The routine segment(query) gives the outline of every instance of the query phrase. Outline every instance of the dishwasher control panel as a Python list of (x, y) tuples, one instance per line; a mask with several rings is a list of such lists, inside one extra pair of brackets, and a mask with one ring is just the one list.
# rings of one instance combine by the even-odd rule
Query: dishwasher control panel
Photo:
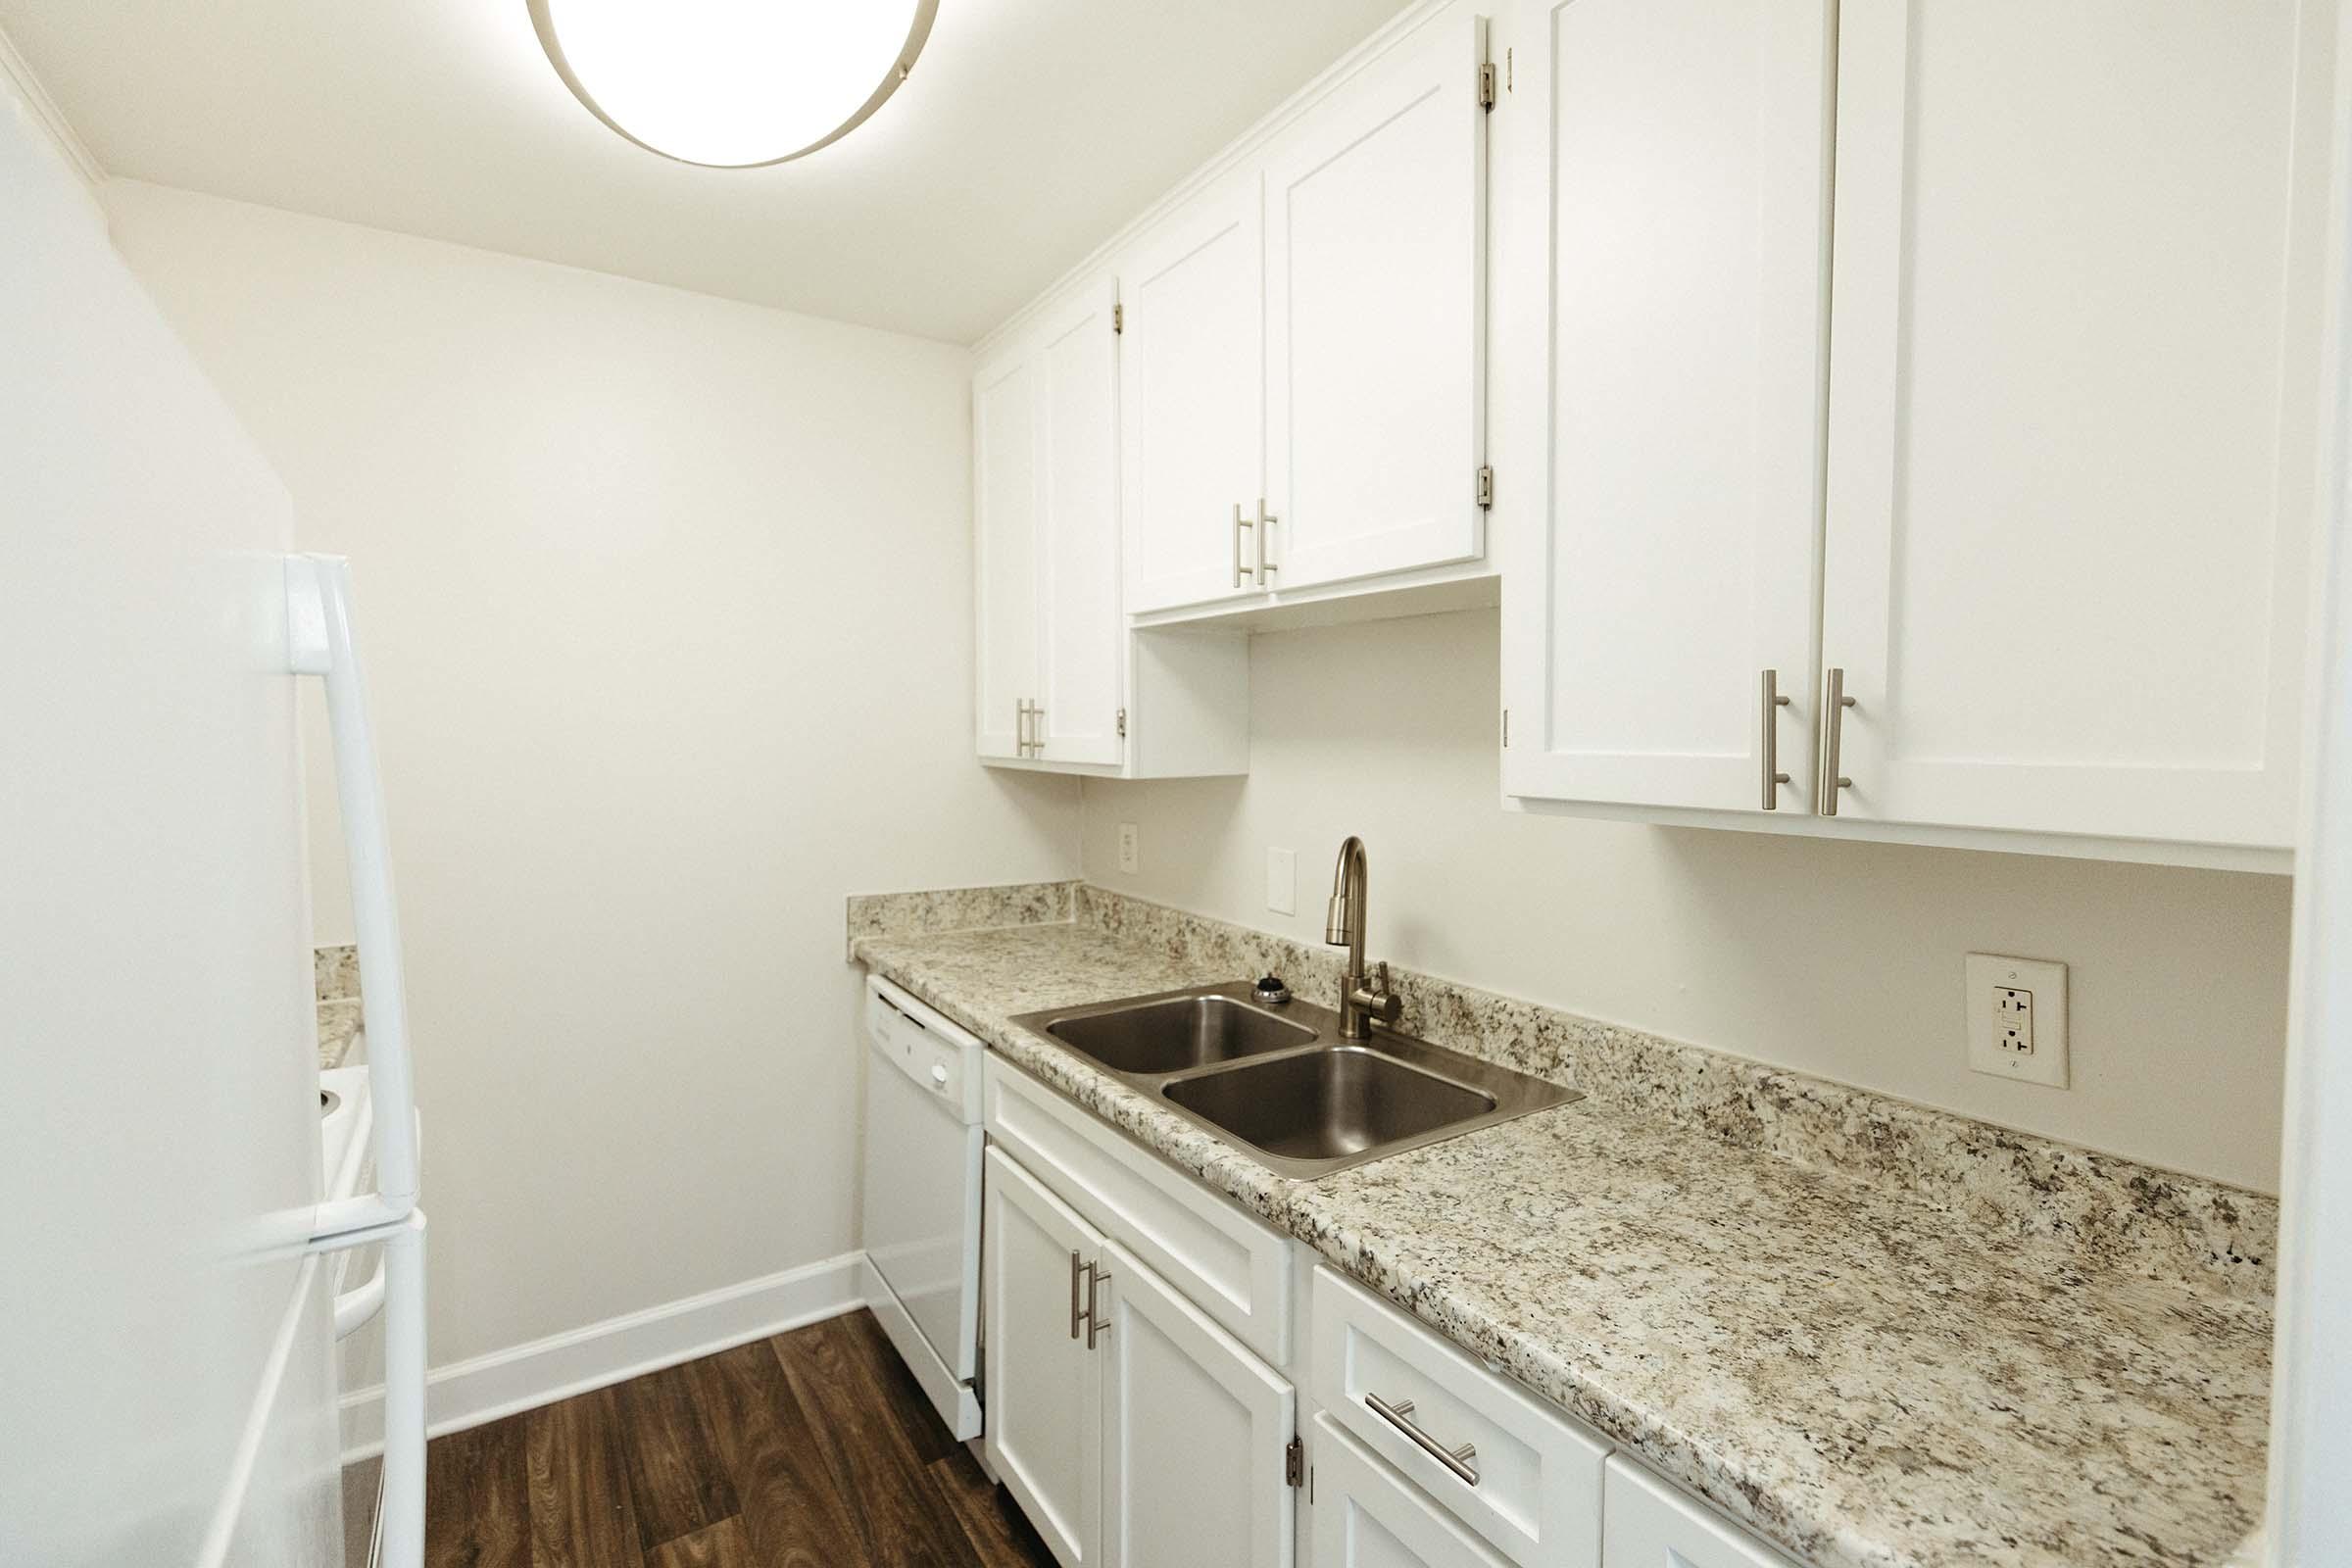
[(874, 976), (868, 979), (863, 1019), (869, 1043), (876, 1054), (940, 1101), (964, 1123), (976, 1123), (982, 1118), (980, 1055), (985, 1047), (978, 1039), (890, 982)]

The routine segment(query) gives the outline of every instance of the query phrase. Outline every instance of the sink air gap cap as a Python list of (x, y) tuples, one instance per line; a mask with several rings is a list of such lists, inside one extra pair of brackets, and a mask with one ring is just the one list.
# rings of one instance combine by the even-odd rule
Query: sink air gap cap
[(874, 113), (908, 74), (930, 32), (938, 0), (525, 0), (539, 40), (556, 71), (580, 103), (616, 133), (660, 156), (713, 169), (762, 167), (802, 157), (842, 137)]

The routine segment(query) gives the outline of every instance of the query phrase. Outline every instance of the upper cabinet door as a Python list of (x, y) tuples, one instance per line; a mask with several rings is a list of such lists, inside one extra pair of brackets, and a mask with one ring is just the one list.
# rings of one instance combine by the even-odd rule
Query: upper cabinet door
[(973, 382), (973, 406), (977, 680), (976, 722), (978, 752), (982, 757), (1022, 758), (1030, 732), (1026, 706), (1038, 701), (1037, 649), (1040, 514), (1038, 375), (1032, 357), (1018, 348), (981, 367)]
[(1268, 509), (1276, 518), (1267, 543), (1274, 589), (1295, 588), (1478, 558), (1486, 524), (1476, 475), (1485, 459), (1483, 344), (1486, 122), (1480, 91), (1486, 25), (1464, 3), (1443, 10), (1332, 91), (1273, 144), (1264, 167)]
[(1125, 753), (1117, 716), (1122, 704), (1125, 626), (1119, 601), (1119, 536), (1116, 280), (1104, 278), (1051, 315), (1039, 329), (1035, 358), (1039, 385), (1041, 527), (1038, 717), (1034, 726), (1048, 761), (1116, 764)]
[[(1687, 808), (1802, 809), (1818, 535), (1831, 42), (1828, 0), (1561, 0), (1523, 11), (1514, 58), (1512, 182), (1496, 220), (1513, 234), (1507, 308), (1543, 345), (1513, 345), (1514, 448), (1548, 473), (1503, 474), (1496, 501), (1514, 543), (1504, 610), (1505, 790), (1521, 796)], [(1764, 670), (1795, 701), (1774, 710), (1761, 698)], [(1766, 793), (1773, 771), (1792, 776)]]
[(2321, 380), (2335, 16), (2312, 0), (1844, 0), (1840, 31), (1824, 663), (1844, 670), (1840, 813), (1881, 819), (2247, 845), (2291, 843)]
[(1201, 193), (1155, 226), (1123, 261), (1125, 322), (1120, 352), (1127, 611), (1134, 613), (1260, 591), (1255, 516), (1262, 494), (1263, 311), (1260, 184), (1254, 169)]

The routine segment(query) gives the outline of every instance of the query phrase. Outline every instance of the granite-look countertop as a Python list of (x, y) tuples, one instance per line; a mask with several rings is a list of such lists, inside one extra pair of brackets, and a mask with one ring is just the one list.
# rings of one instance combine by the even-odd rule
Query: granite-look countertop
[(1682, 1120), (1591, 1099), (1306, 1183), (1282, 1178), (1010, 1018), (1018, 1013), (1243, 976), (1177, 944), (1077, 922), (949, 933), (857, 933), (854, 956), (978, 1034), (1015, 1062), (1757, 1531), (1822, 1568), (2069, 1565), (2221, 1565), (2258, 1523), (2265, 1480), (2271, 1319), (2266, 1301), (2057, 1241), (2021, 1237), (1864, 1180), (1719, 1139)]

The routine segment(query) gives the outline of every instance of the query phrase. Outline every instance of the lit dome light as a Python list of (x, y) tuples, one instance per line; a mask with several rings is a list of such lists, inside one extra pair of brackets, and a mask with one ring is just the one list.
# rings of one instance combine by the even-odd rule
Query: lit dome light
[(930, 30), (938, 0), (527, 0), (545, 53), (575, 96), (612, 130), (654, 152), (689, 164), (732, 168), (776, 164), (810, 153), (847, 133), (880, 107), (910, 69)]

